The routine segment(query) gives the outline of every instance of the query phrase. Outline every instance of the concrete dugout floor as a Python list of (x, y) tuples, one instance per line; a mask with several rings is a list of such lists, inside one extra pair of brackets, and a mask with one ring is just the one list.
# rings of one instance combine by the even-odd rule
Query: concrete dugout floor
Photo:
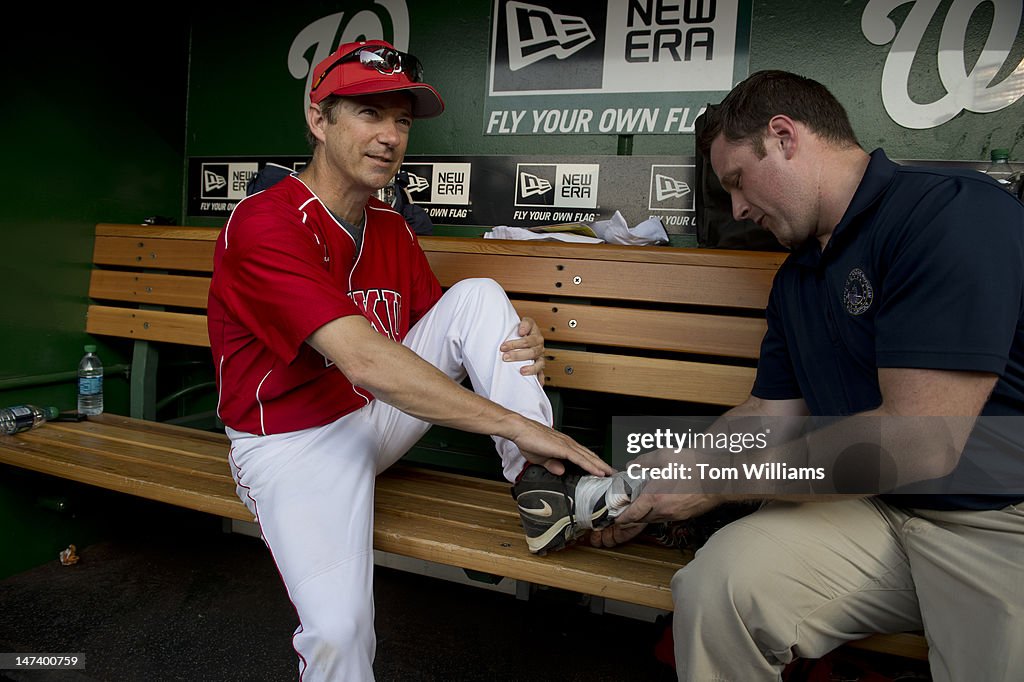
[[(85, 653), (87, 666), (84, 671), (0, 671), (0, 681), (220, 681), (297, 680), (297, 662), (289, 640), (298, 622), (266, 548), (256, 538), (221, 533), (219, 519), (132, 498), (109, 540), (79, 549), (81, 563), (66, 568), (57, 560), (0, 581), (0, 653)], [(570, 594), (541, 592), (525, 602), (508, 595), (379, 567), (376, 576), (377, 679), (401, 681), (541, 680), (621, 680), (674, 681), (674, 672), (653, 656), (661, 626), (613, 615), (593, 615)]]

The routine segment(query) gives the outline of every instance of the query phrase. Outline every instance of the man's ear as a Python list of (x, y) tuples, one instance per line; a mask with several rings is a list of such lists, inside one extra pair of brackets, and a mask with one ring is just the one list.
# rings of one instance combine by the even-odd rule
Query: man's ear
[(307, 109), (307, 125), (314, 136), (321, 142), (325, 142), (325, 129), (328, 123), (326, 117), (321, 110), (318, 104), (311, 103)]
[(797, 150), (799, 139), (799, 130), (794, 120), (785, 115), (780, 114), (771, 118), (768, 124), (769, 138), (768, 143), (772, 145), (777, 145), (782, 151), (787, 160), (793, 157)]

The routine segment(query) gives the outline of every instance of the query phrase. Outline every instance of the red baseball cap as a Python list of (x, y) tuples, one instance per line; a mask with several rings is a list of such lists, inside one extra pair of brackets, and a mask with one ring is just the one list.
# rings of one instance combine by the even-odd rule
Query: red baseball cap
[(354, 96), (400, 91), (407, 91), (413, 98), (413, 117), (418, 118), (429, 118), (439, 116), (444, 111), (444, 104), (438, 92), (431, 86), (422, 81), (422, 67), (415, 57), (398, 51), (388, 42), (381, 40), (372, 40), (344, 44), (314, 68), (310, 94), (310, 103), (318, 103), (329, 95)]

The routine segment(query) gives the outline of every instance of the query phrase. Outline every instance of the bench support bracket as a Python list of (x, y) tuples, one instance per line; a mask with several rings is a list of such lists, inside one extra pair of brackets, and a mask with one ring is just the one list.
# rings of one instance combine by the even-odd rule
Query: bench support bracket
[(130, 417), (154, 421), (156, 417), (156, 385), (158, 358), (158, 352), (149, 341), (136, 340), (134, 344), (130, 378)]

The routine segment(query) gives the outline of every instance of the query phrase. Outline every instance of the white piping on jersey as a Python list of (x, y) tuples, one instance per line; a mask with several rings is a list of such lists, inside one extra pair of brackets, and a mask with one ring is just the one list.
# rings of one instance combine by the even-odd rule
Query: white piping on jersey
[[(223, 239), (225, 251), (228, 249), (228, 235), (231, 223), (232, 220), (235, 214), (235, 210), (233, 209), (228, 218), (223, 231)], [(266, 190), (261, 190), (261, 191), (249, 196), (245, 197), (238, 202), (235, 207), (236, 208), (252, 196), (256, 196)]]
[[(351, 299), (351, 292), (353, 288), (353, 284), (352, 280), (355, 271), (358, 267), (361, 259), (363, 248), (361, 247), (365, 244), (367, 235), (368, 218), (364, 207), (363, 216), (364, 227), (362, 243), (357, 245), (358, 250), (355, 261), (349, 272), (348, 285), (349, 296)], [(338, 226), (354, 243), (354, 239), (350, 233), (339, 224)]]
[(364, 399), (366, 406), (371, 402), (369, 397), (358, 390), (358, 388), (352, 383), (352, 389), (354, 393), (355, 393)]
[(415, 241), (415, 233), (411, 229), (408, 223), (400, 213), (391, 208), (383, 207), (376, 207), (368, 205), (365, 208), (382, 212), (389, 212), (399, 216), (403, 219), (403, 223), (411, 240)]
[[(235, 210), (233, 208), (223, 231), (224, 246), (225, 250), (228, 248), (228, 234), (232, 218), (235, 214)], [(262, 194), (267, 189), (265, 189), (250, 195), (244, 197), (235, 205), (235, 209), (245, 201), (252, 197)], [(273, 165), (282, 168), (286, 168), (268, 161), (268, 165)], [(293, 174), (287, 177), (293, 177), (299, 180), (296, 175)], [(282, 181), (288, 179), (283, 177)]]
[(257, 387), (255, 395), (256, 401), (259, 407), (261, 435), (267, 435), (264, 422), (264, 409), (259, 394), (262, 385), (273, 371), (274, 370), (267, 371), (267, 373), (259, 383)]
[(220, 412), (220, 408), (222, 400), (223, 380), (223, 366), (225, 357), (222, 353), (217, 368), (217, 403), (215, 411), (218, 418), (222, 421)]
[(330, 263), (330, 256), (326, 243), (321, 241), (319, 237), (319, 228), (313, 226), (308, 223), (309, 215), (305, 208), (310, 203), (316, 200), (315, 194), (301, 204), (298, 208), (302, 216), (301, 223), (309, 229), (317, 245), (323, 249), (323, 263)]
[[(311, 196), (297, 208), (303, 212), (303, 223), (305, 223), (307, 215), (305, 208), (309, 203), (315, 200), (321, 204), (327, 214), (336, 224), (339, 230), (353, 242), (353, 246), (361, 252), (361, 245), (356, 243), (354, 237), (341, 225), (327, 206), (311, 188), (302, 180), (297, 176), (293, 176), (306, 187)], [(364, 210), (364, 227), (366, 223), (366, 215)], [(364, 228), (364, 242), (365, 240), (365, 226)], [(351, 289), (351, 280), (349, 283)], [(358, 262), (358, 254), (357, 255), (357, 264)], [(355, 265), (352, 266), (354, 271)]]
[[(306, 223), (307, 214), (305, 208), (309, 203), (315, 200), (319, 202), (328, 216), (334, 221), (338, 229), (353, 242), (353, 246), (357, 249), (356, 259), (349, 273), (348, 282), (349, 293), (352, 289), (352, 278), (361, 258), (363, 249), (362, 247), (366, 240), (367, 229), (369, 225), (369, 220), (367, 214), (367, 209), (390, 212), (399, 215), (397, 211), (389, 208), (381, 208), (370, 206), (364, 206), (363, 215), (364, 230), (362, 244), (357, 244), (352, 234), (340, 224), (334, 214), (311, 188), (297, 175), (291, 176), (304, 185), (311, 196), (297, 208), (303, 215), (303, 223)], [(371, 401), (370, 397), (359, 391), (357, 387), (350, 382), (351, 390), (363, 399), (367, 406)], [(406, 227), (410, 234), (410, 238), (415, 238), (406, 222)], [(261, 428), (263, 427), (262, 420), (262, 404), (260, 404)], [(257, 402), (258, 398), (259, 387), (257, 388)], [(330, 361), (325, 356), (325, 360)]]

